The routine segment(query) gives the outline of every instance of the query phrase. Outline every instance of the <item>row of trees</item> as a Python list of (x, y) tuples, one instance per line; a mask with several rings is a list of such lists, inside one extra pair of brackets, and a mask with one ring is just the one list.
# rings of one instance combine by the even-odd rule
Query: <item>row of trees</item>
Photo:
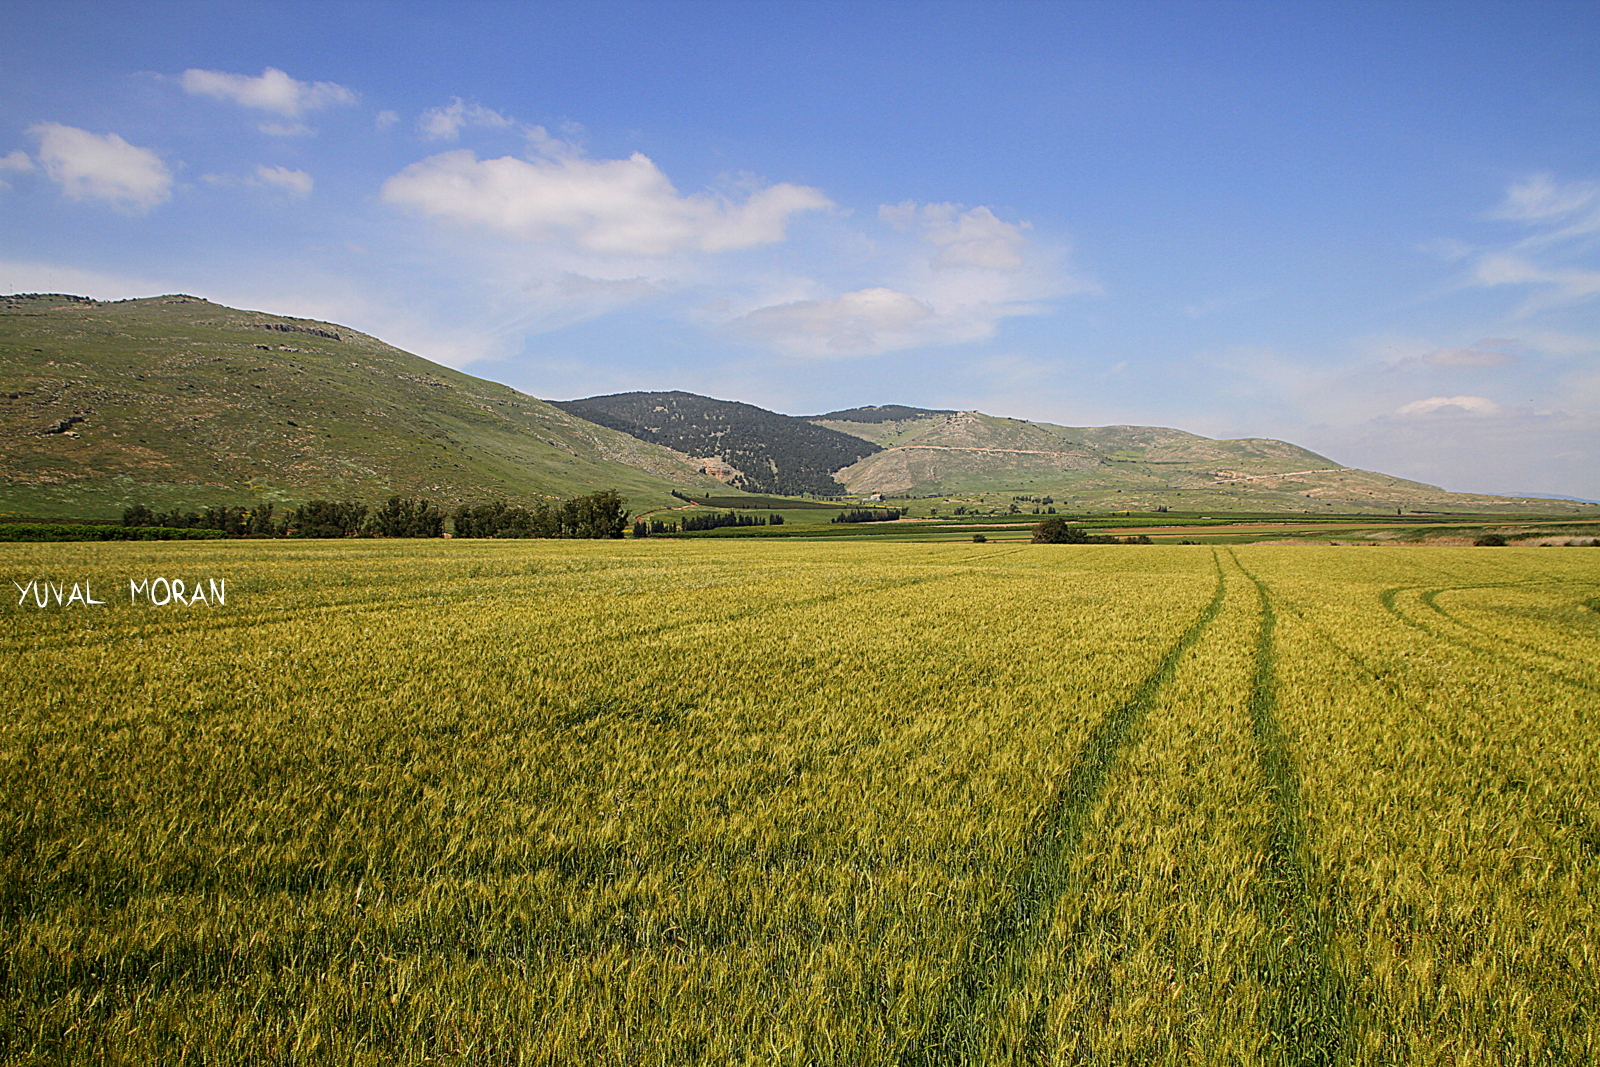
[(455, 536), (478, 538), (621, 538), (628, 524), (627, 502), (614, 490), (604, 490), (565, 501), (541, 502), (532, 508), (508, 505), (503, 502), (461, 506), (451, 515)]
[[(220, 506), (199, 511), (174, 509), (160, 513), (140, 503), (124, 510), (122, 526), (217, 530), (228, 536), (327, 538), (356, 537), (440, 537), (445, 534), (446, 514), (429, 500), (395, 495), (375, 509), (356, 501), (331, 501), (316, 499), (278, 513), (271, 502), (251, 508)], [(456, 537), (621, 538), (628, 522), (627, 502), (614, 490), (604, 490), (565, 501), (543, 502), (529, 509), (498, 502), (460, 506), (449, 518)]]
[(124, 509), (121, 525), (125, 527), (157, 527), (171, 529), (197, 529), (216, 530), (230, 536), (270, 536), (281, 535), (280, 523), (274, 522), (274, 506), (268, 502), (255, 508), (209, 507), (202, 511), (183, 511), (177, 508), (158, 513), (142, 503)]
[(782, 525), (784, 521), (782, 515), (761, 516), (740, 514), (731, 510), (724, 513), (685, 516), (682, 521), (683, 532), (704, 531), (727, 527), (749, 527), (771, 525)]
[(176, 509), (160, 513), (140, 503), (124, 510), (122, 526), (217, 530), (229, 537), (287, 537), (330, 538), (356, 536), (389, 537), (437, 537), (443, 535), (444, 513), (427, 500), (394, 496), (375, 509), (354, 501), (330, 501), (315, 499), (280, 513), (270, 501), (253, 507), (214, 506), (201, 511)]
[(885, 509), (855, 509), (842, 512), (831, 520), (832, 523), (866, 523), (888, 521), (892, 521), (899, 518), (905, 513), (905, 509), (891, 508)]

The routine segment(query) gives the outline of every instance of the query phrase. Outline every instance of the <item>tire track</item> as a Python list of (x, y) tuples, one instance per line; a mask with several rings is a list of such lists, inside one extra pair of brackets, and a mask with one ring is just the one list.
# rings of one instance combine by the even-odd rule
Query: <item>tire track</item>
[(1300, 771), (1276, 714), (1277, 688), (1275, 636), (1277, 617), (1268, 585), (1244, 567), (1230, 548), (1233, 563), (1255, 586), (1260, 604), (1260, 620), (1248, 711), (1257, 746), (1258, 765), (1270, 799), (1271, 821), (1268, 846), (1267, 881), (1261, 900), (1263, 921), (1274, 933), (1275, 951), (1262, 968), (1263, 983), (1278, 994), (1273, 1020), (1273, 1051), (1278, 1064), (1317, 1067), (1342, 1063), (1349, 1017), (1343, 985), (1331, 960), (1331, 930), (1312, 897), (1311, 878), (1313, 863), (1305, 822)]
[[(1418, 600), (1434, 612), (1458, 626), (1471, 631), (1499, 644), (1508, 645), (1536, 656), (1542, 656), (1581, 668), (1593, 666), (1591, 661), (1574, 658), (1552, 649), (1547, 650), (1520, 640), (1490, 631), (1469, 622), (1439, 605), (1436, 598), (1443, 592), (1454, 592), (1464, 588), (1508, 588), (1504, 586), (1488, 587), (1442, 587), (1430, 589), (1420, 594)], [(1592, 689), (1596, 688), (1593, 682), (1584, 682), (1583, 687)]]
[(1019, 982), (1029, 951), (1045, 934), (1052, 907), (1068, 886), (1070, 859), (1079, 847), (1085, 824), (1132, 734), (1175, 673), (1178, 662), (1197, 641), (1219, 613), (1227, 590), (1220, 559), (1213, 549), (1217, 586), (1209, 603), (1127, 699), (1102, 718), (1079, 749), (1064, 782), (1030, 837), (1010, 901), (991, 915), (976, 940), (964, 970), (947, 995), (931, 1034), (901, 1052), (901, 1067), (950, 1067), (980, 1062), (979, 1039), (994, 1003)]
[[(1344, 645), (1312, 618), (1288, 603), (1288, 610), (1322, 642), (1351, 663), (1374, 684), (1384, 690), (1391, 701), (1407, 710), (1419, 722), (1426, 722), (1432, 726), (1437, 740), (1447, 739), (1458, 759), (1481, 765), (1502, 794), (1515, 790), (1526, 791), (1527, 783), (1537, 776), (1528, 766), (1513, 766), (1496, 758), (1492, 750), (1477, 751), (1466, 748), (1441, 717), (1422, 703), (1410, 697), (1394, 674), (1371, 664), (1359, 654)], [(1600, 858), (1600, 822), (1581, 808), (1562, 801), (1544, 798), (1541, 817), (1555, 826), (1567, 829), (1574, 834), (1580, 854), (1588, 859)]]
[[(1505, 647), (1498, 648), (1442, 631), (1411, 617), (1401, 610), (1396, 601), (1400, 593), (1420, 589), (1427, 589), (1418, 597), (1425, 602), (1430, 594), (1436, 596), (1439, 592), (1491, 588), (1511, 588), (1524, 583), (1494, 583), (1496, 584), (1441, 587), (1403, 586), (1382, 590), (1379, 598), (1381, 605), (1398, 621), (1431, 637), (1437, 641), (1480, 654), (1506, 658), (1523, 669), (1536, 671), (1556, 681), (1591, 692), (1600, 692), (1600, 684), (1571, 676), (1530, 661), (1529, 657), (1511, 652), (1518, 644), (1478, 629), (1457, 619), (1432, 603), (1428, 605), (1441, 616), (1467, 629), (1480, 633)], [(1567, 662), (1574, 662), (1556, 653), (1550, 657)]]

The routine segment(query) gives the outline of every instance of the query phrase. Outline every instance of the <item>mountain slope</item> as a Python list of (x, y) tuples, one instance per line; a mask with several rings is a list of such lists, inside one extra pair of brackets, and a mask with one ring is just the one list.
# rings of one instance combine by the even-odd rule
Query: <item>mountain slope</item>
[(724, 465), (722, 477), (730, 484), (752, 492), (798, 495), (805, 493), (836, 496), (842, 490), (832, 473), (880, 450), (878, 446), (860, 437), (742, 403), (718, 400), (681, 391), (624, 393), (555, 403), (567, 412), (676, 451), (703, 458), (708, 471)]
[(510, 388), (447, 369), (339, 325), (238, 310), (182, 295), (106, 303), (56, 295), (0, 297), (0, 514), (111, 516), (131, 502), (165, 506), (334, 497), (374, 501), (395, 492), (426, 495), (442, 503), (495, 498), (518, 502), (616, 487), (638, 507), (669, 502), (671, 488), (720, 486), (683, 456), (584, 420)]
[(808, 421), (818, 424), (841, 422), (856, 424), (866, 424), (914, 420), (928, 416), (957, 414), (954, 410), (940, 409), (924, 409), (899, 405), (869, 405), (812, 416), (800, 416)]
[(1549, 503), (1449, 492), (1434, 486), (1347, 467), (1294, 444), (1268, 439), (1215, 440), (1169, 428), (1141, 426), (1068, 427), (996, 417), (977, 412), (925, 413), (892, 420), (876, 417), (884, 408), (815, 417), (814, 423), (879, 444), (884, 449), (835, 474), (852, 493), (1048, 495), (1076, 507), (1123, 509), (1358, 511), (1552, 511)]

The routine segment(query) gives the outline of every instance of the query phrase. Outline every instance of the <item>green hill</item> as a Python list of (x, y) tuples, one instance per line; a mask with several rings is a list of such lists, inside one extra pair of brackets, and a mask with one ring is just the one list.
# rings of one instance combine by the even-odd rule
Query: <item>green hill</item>
[(1269, 439), (1216, 440), (1174, 429), (1144, 426), (1067, 427), (992, 416), (976, 412), (925, 412), (891, 420), (878, 417), (884, 410), (915, 411), (892, 406), (814, 417), (816, 425), (855, 435), (884, 448), (835, 474), (853, 494), (1050, 497), (1071, 507), (1114, 510), (1207, 510), (1380, 512), (1409, 511), (1546, 513), (1596, 511), (1591, 505), (1448, 492), (1435, 486), (1348, 467), (1296, 445)]
[(752, 405), (677, 392), (631, 392), (556, 403), (558, 407), (575, 415), (703, 460), (707, 471), (719, 471), (728, 484), (756, 493), (836, 495), (843, 491), (832, 473), (880, 450), (879, 446), (854, 435), (814, 424), (803, 418), (779, 414)]
[(1593, 514), (1595, 505), (1465, 494), (1352, 468), (1285, 442), (1264, 439), (1216, 440), (1157, 426), (1066, 427), (986, 415), (889, 405), (853, 408), (804, 419), (682, 392), (628, 393), (553, 404), (435, 364), (340, 325), (239, 310), (180, 295), (106, 303), (70, 295), (0, 296), (0, 516), (112, 518), (134, 502), (160, 509), (326, 497), (375, 502), (393, 493), (427, 496), (443, 506), (501, 498), (516, 504), (616, 487), (638, 511), (677, 505), (672, 490), (716, 493), (945, 495), (1004, 503), (1008, 497), (1048, 497), (1072, 507), (1109, 510), (1414, 511)]
[(164, 507), (274, 500), (296, 502), (315, 496), (376, 501), (392, 493), (423, 495), (443, 504), (497, 498), (521, 503), (615, 487), (638, 509), (671, 503), (672, 488), (726, 488), (678, 454), (579, 418), (508, 387), (451, 370), (339, 325), (233, 309), (182, 295), (105, 303), (60, 294), (0, 297), (0, 515), (113, 517), (132, 502)]

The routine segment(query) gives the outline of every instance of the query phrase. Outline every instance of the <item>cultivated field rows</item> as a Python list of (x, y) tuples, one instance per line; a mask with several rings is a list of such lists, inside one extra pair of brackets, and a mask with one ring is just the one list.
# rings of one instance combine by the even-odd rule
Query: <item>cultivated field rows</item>
[(539, 542), (185, 543), (0, 547), (13, 579), (92, 580), (97, 591), (149, 575), (227, 577), (223, 607), (4, 608), (0, 637), (8, 661), (0, 739), (0, 1060), (17, 1063), (1578, 1064), (1600, 1060), (1600, 811), (1596, 807), (1600, 559), (1540, 550)]

